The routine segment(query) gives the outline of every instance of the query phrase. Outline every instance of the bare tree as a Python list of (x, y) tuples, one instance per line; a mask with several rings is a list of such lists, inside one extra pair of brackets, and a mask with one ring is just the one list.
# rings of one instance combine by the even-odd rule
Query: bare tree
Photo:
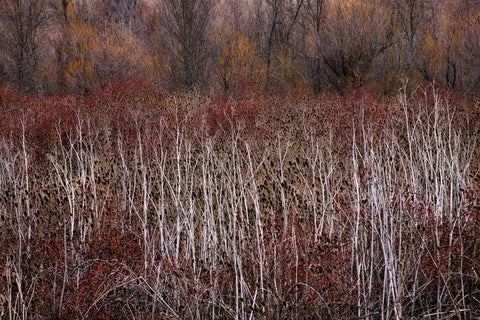
[(323, 73), (321, 53), (316, 39), (320, 39), (321, 35), (322, 35), (325, 17), (324, 13), (325, 9), (325, 0), (306, 0), (304, 12), (305, 16), (302, 20), (305, 29), (309, 34), (311, 39), (313, 39), (313, 43), (309, 43), (312, 52), (307, 53), (307, 65), (304, 71), (304, 74), (309, 82), (314, 92), (319, 92), (323, 85), (322, 79), (324, 72)]
[(366, 82), (375, 59), (391, 46), (393, 37), (393, 27), (391, 17), (386, 13), (386, 8), (378, 1), (374, 0), (357, 3), (350, 3), (338, 2), (334, 3), (315, 0), (306, 2), (305, 11), (305, 18), (309, 35), (309, 41), (305, 54), (304, 77), (308, 80), (314, 91), (318, 92), (326, 85), (340, 90), (349, 85), (361, 85)]
[(138, 5), (139, 1), (137, 0), (106, 0), (105, 2), (106, 8), (110, 17), (116, 22), (120, 22), (125, 24), (129, 24), (132, 20), (135, 14), (135, 11)]
[(54, 3), (54, 13), (56, 21), (58, 26), (59, 34), (59, 38), (56, 44), (57, 74), (57, 90), (63, 93), (66, 92), (67, 84), (65, 73), (66, 66), (68, 65), (70, 57), (71, 42), (69, 38), (68, 30), (70, 27), (71, 20), (68, 11), (70, 6), (72, 6), (72, 0), (60, 0)]
[(0, 50), (3, 51), (15, 70), (15, 81), (22, 89), (27, 91), (32, 89), (34, 85), (34, 76), (37, 69), (38, 60), (39, 38), (41, 31), (48, 23), (48, 0), (5, 0), (0, 2), (0, 22), (2, 31), (0, 34)]
[(411, 80), (414, 73), (416, 56), (417, 55), (420, 33), (422, 29), (427, 24), (427, 5), (425, 1), (421, 0), (392, 0), (391, 4), (393, 9), (393, 13), (397, 21), (398, 26), (400, 27), (403, 33), (403, 37), (406, 42), (406, 47), (407, 51), (406, 56), (406, 74), (409, 80)]
[(444, 72), (446, 85), (452, 88), (459, 88), (463, 90), (474, 91), (478, 91), (480, 87), (480, 28), (479, 3), (464, 1), (448, 7), (449, 13), (449, 25), (447, 29), (449, 32), (443, 36), (447, 38), (445, 47), (447, 58)]
[[(197, 84), (204, 70), (205, 61), (207, 56), (208, 42), (208, 35), (210, 27), (211, 17), (214, 7), (214, 0), (164, 0), (159, 4), (160, 18), (160, 24), (165, 34), (163, 40), (165, 46), (173, 59), (174, 71), (174, 75), (187, 89), (191, 89)], [(175, 74), (175, 66), (179, 67), (179, 74)]]
[(277, 44), (284, 45), (288, 44), (294, 27), (296, 24), (300, 15), (300, 11), (304, 3), (304, 0), (265, 0), (266, 3), (269, 10), (268, 21), (267, 47), (266, 51), (267, 61), (267, 73), (269, 73), (271, 64), (273, 50)]

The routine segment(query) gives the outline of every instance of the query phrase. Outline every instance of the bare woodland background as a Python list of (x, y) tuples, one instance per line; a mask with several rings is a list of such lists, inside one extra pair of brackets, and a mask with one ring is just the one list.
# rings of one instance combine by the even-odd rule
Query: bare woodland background
[(355, 86), (372, 86), (384, 92), (393, 92), (407, 81), (412, 88), (426, 81), (442, 87), (470, 91), (478, 90), (480, 77), (480, 26), (478, 1), (466, 0), (366, 0), (362, 1), (308, 0), (165, 0), (151, 1), (129, 0), (5, 0), (0, 3), (0, 33), (1, 39), (0, 82), (17, 84), (22, 90), (50, 93), (89, 93), (105, 84), (107, 79), (137, 76), (169, 89), (176, 88), (235, 91), (249, 85), (276, 92), (287, 89), (320, 91)]

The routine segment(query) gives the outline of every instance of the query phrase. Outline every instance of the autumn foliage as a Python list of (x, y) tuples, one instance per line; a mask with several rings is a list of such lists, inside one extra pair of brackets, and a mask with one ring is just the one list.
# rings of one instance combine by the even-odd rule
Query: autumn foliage
[(374, 0), (357, 1), (317, 0), (296, 1), (284, 0), (233, 1), (191, 0), (93, 0), (88, 2), (56, 0), (11, 0), (0, 4), (0, 83), (17, 85), (21, 91), (58, 94), (90, 95), (113, 79), (142, 78), (168, 91), (193, 90), (233, 95), (242, 94), (246, 88), (275, 94), (289, 92), (321, 94), (330, 90), (342, 91), (351, 88), (370, 87), (386, 94), (395, 94), (398, 89), (406, 87), (408, 95), (429, 83), (442, 88), (477, 93), (480, 83), (478, 78), (480, 25), (478, 4), (470, 1)]

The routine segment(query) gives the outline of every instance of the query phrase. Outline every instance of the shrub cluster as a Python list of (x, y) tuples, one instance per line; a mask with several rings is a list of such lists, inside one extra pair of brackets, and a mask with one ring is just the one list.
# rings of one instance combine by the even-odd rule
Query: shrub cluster
[(82, 98), (43, 97), (18, 93), (8, 87), (0, 88), (0, 251), (0, 315), (7, 319), (214, 319), (309, 319), (408, 318), (464, 319), (480, 317), (480, 239), (478, 107), (472, 98), (428, 88), (407, 99), (403, 94), (388, 99), (368, 90), (351, 90), (344, 94), (328, 93), (315, 97), (267, 96), (251, 93), (228, 99), (191, 93), (173, 96), (137, 80), (110, 83), (106, 89)]

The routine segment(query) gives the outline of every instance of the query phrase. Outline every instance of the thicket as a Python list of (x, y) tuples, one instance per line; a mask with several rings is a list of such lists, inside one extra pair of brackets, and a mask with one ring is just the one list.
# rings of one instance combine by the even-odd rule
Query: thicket
[(22, 94), (5, 85), (0, 91), (0, 312), (4, 319), (393, 319), (421, 318), (438, 319), (472, 319), (480, 317), (480, 238), (478, 106), (473, 97), (427, 87), (407, 97), (404, 91), (391, 98), (377, 96), (373, 90), (351, 90), (343, 94), (327, 93), (316, 96), (266, 95), (251, 91), (235, 98), (189, 93), (173, 95), (136, 79), (108, 84), (105, 89), (84, 97), (62, 97)]
[(384, 93), (394, 93), (406, 83), (409, 94), (418, 86), (431, 83), (444, 88), (478, 93), (480, 82), (480, 40), (479, 6), (477, 1), (465, 0), (426, 1), (421, 0), (247, 0), (7, 0), (0, 2), (0, 84), (16, 84), (23, 92), (41, 92), (45, 94), (90, 94), (105, 87), (112, 79), (125, 79), (134, 76), (147, 80), (166, 90), (191, 89), (237, 94), (252, 87), (268, 92), (322, 92), (362, 86), (373, 87)]

